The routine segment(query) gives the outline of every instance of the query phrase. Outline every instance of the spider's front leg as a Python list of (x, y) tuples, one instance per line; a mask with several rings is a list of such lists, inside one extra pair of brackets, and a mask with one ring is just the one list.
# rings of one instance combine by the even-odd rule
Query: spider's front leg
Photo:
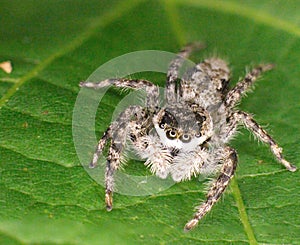
[(95, 168), (97, 164), (99, 157), (103, 150), (107, 142), (111, 137), (111, 124), (104, 133), (100, 140), (99, 141), (97, 145), (96, 150), (93, 156), (93, 158), (89, 166), (91, 168)]
[(121, 153), (123, 148), (123, 144), (121, 143), (116, 143), (112, 141), (110, 146), (108, 155), (107, 160), (105, 175), (105, 189), (106, 187), (105, 194), (105, 200), (107, 212), (112, 210), (112, 205), (113, 201), (112, 197), (114, 188), (114, 172), (120, 167), (120, 163)]
[(183, 230), (188, 231), (194, 228), (198, 224), (199, 220), (203, 218), (205, 214), (209, 212), (213, 206), (218, 200), (226, 189), (231, 179), (234, 175), (237, 164), (237, 154), (235, 150), (229, 147), (224, 148), (223, 161), (223, 165), (221, 169), (220, 173), (218, 177), (214, 182), (207, 194), (206, 201), (199, 206), (193, 218), (185, 226)]
[(110, 211), (112, 208), (113, 199), (112, 198), (114, 187), (114, 172), (120, 167), (121, 163), (121, 155), (125, 144), (128, 131), (128, 125), (131, 125), (132, 121), (143, 118), (143, 108), (139, 106), (130, 106), (123, 112), (119, 116), (116, 121), (112, 123), (108, 129), (99, 141), (90, 166), (93, 167), (95, 166), (99, 156), (109, 138), (111, 138), (111, 143), (108, 154), (105, 175), (105, 185), (106, 189), (105, 194), (105, 201), (107, 210)]

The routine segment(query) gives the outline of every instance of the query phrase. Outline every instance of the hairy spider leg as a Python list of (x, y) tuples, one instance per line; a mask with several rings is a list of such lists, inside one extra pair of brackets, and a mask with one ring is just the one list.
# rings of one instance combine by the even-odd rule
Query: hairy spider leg
[(188, 58), (191, 53), (195, 50), (204, 48), (204, 45), (201, 43), (191, 43), (187, 45), (177, 54), (177, 55), (175, 59), (170, 63), (167, 73), (165, 96), (168, 103), (171, 103), (176, 102), (176, 82), (179, 77), (179, 70), (186, 58)]
[(114, 173), (120, 166), (120, 158), (123, 146), (121, 142), (117, 144), (112, 140), (109, 150), (106, 167), (105, 176), (105, 200), (107, 212), (112, 210), (113, 201), (112, 194), (113, 196), (114, 186)]
[(240, 101), (242, 97), (249, 89), (254, 83), (261, 74), (266, 71), (270, 70), (275, 66), (272, 64), (267, 64), (265, 65), (260, 65), (253, 69), (248, 73), (246, 75), (244, 79), (239, 82), (228, 92), (224, 101), (226, 107), (229, 108), (233, 108)]
[(125, 145), (129, 127), (132, 121), (136, 120), (136, 118), (140, 118), (140, 115), (143, 114), (143, 108), (139, 106), (129, 106), (126, 110), (122, 112), (114, 123), (112, 124), (111, 129), (113, 133), (111, 135), (111, 143), (108, 154), (107, 161), (105, 177), (105, 182), (106, 190), (105, 197), (106, 207), (109, 212), (112, 208), (112, 197), (114, 189), (114, 172), (120, 167), (121, 161), (121, 155)]
[(155, 111), (156, 109), (159, 105), (159, 88), (155, 85), (149, 81), (145, 80), (129, 79), (123, 78), (119, 78), (121, 79), (107, 79), (96, 83), (90, 82), (81, 82), (80, 85), (82, 87), (92, 88), (97, 89), (105, 87), (112, 85), (123, 88), (140, 89), (145, 89), (146, 93), (147, 93), (146, 102), (146, 108), (147, 106), (149, 110)]
[(199, 206), (193, 218), (185, 226), (183, 230), (188, 231), (194, 228), (198, 224), (199, 220), (203, 218), (205, 214), (209, 212), (215, 203), (217, 202), (228, 185), (235, 172), (238, 160), (237, 159), (237, 155), (236, 151), (232, 148), (226, 146), (224, 154), (223, 163), (220, 173), (217, 179), (215, 180), (207, 194), (206, 201)]
[(108, 140), (111, 139), (111, 142), (107, 158), (105, 177), (105, 184), (106, 188), (105, 195), (105, 201), (107, 210), (110, 211), (112, 208), (112, 198), (114, 187), (114, 172), (120, 167), (121, 161), (121, 157), (122, 151), (125, 145), (130, 123), (137, 118), (141, 118), (143, 114), (143, 108), (139, 106), (130, 106), (124, 111), (120, 114), (116, 121), (111, 124), (99, 141), (91, 163), (90, 162), (90, 167), (95, 167), (97, 163), (99, 156)]
[(255, 121), (251, 115), (245, 112), (241, 111), (237, 111), (234, 115), (237, 121), (243, 123), (247, 129), (251, 131), (258, 139), (267, 144), (269, 144), (271, 150), (274, 155), (281, 164), (285, 166), (286, 169), (292, 172), (296, 171), (297, 168), (286, 160), (284, 158), (282, 154), (282, 149), (266, 131)]
[(89, 166), (91, 168), (92, 168), (96, 167), (99, 157), (103, 150), (107, 142), (111, 137), (111, 126), (109, 126), (101, 138), (98, 143), (95, 151), (93, 155), (93, 158)]

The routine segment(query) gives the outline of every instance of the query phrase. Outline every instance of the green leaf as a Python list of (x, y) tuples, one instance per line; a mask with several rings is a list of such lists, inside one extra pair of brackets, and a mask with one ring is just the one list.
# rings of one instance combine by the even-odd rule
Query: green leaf
[[(300, 53), (299, 1), (233, 1), (195, 1), (191, 0), (159, 1), (106, 1), (90, 0), (59, 1), (13, 0), (2, 1), (0, 12), (0, 62), (10, 60), (13, 65), (13, 72), (9, 75), (0, 70), (0, 176), (0, 244), (204, 244), (298, 244), (300, 240), (300, 202), (299, 171), (290, 173), (274, 160), (267, 146), (258, 145), (244, 129), (231, 144), (239, 153), (239, 166), (236, 176), (224, 197), (191, 233), (183, 233), (183, 226), (193, 214), (193, 209), (204, 197), (204, 182), (197, 179), (177, 184), (162, 192), (151, 196), (136, 196), (114, 195), (115, 206), (112, 212), (104, 210), (104, 189), (88, 175), (78, 160), (72, 139), (72, 114), (79, 88), (79, 81), (85, 80), (96, 68), (113, 58), (133, 51), (154, 49), (176, 52), (187, 42), (203, 41), (208, 45), (204, 51), (195, 53), (192, 58), (196, 62), (215, 53), (229, 60), (233, 70), (233, 83), (245, 74), (245, 67), (264, 62), (276, 63), (276, 69), (264, 75), (252, 93), (242, 101), (241, 108), (254, 114), (259, 123), (267, 125), (270, 132), (283, 148), (286, 158), (299, 167), (300, 138), (299, 123), (300, 71), (299, 67)], [(113, 89), (105, 97), (96, 123), (99, 137), (108, 126), (113, 108), (124, 95)], [(131, 163), (123, 171), (137, 174), (145, 174), (144, 166)], [(137, 75), (149, 79), (160, 85), (164, 84), (163, 75), (146, 73)]]

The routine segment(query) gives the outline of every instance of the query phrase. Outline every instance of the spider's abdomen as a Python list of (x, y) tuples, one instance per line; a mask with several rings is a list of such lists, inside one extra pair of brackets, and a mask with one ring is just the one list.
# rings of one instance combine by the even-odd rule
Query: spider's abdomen
[(190, 70), (183, 76), (183, 80), (181, 84), (180, 90), (183, 100), (191, 102), (196, 103), (209, 111), (214, 110), (223, 102), (224, 97), (227, 92), (228, 85), (230, 77), (230, 72), (226, 62), (220, 59), (216, 58), (210, 58), (200, 63)]

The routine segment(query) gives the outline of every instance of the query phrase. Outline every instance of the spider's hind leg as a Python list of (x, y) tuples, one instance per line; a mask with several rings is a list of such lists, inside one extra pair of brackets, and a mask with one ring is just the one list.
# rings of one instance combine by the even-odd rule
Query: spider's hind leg
[(190, 43), (185, 46), (177, 55), (175, 59), (170, 63), (167, 74), (165, 96), (168, 102), (175, 102), (176, 100), (176, 82), (179, 77), (179, 70), (181, 66), (182, 66), (184, 62), (190, 55), (194, 50), (199, 49), (201, 49), (205, 46), (201, 43)]
[(282, 149), (268, 133), (255, 121), (251, 115), (245, 112), (241, 111), (237, 111), (234, 115), (237, 121), (243, 123), (247, 129), (248, 129), (260, 140), (265, 143), (269, 145), (273, 154), (281, 164), (285, 166), (286, 169), (292, 172), (296, 171), (297, 169), (294, 165), (290, 164), (287, 160), (285, 160), (282, 154)]
[(272, 64), (267, 64), (265, 65), (260, 65), (251, 70), (245, 77), (244, 79), (236, 84), (235, 87), (230, 90), (227, 94), (225, 100), (225, 104), (227, 108), (231, 108), (235, 106), (241, 99), (242, 97), (249, 89), (260, 76), (263, 72), (270, 70), (275, 66)]

